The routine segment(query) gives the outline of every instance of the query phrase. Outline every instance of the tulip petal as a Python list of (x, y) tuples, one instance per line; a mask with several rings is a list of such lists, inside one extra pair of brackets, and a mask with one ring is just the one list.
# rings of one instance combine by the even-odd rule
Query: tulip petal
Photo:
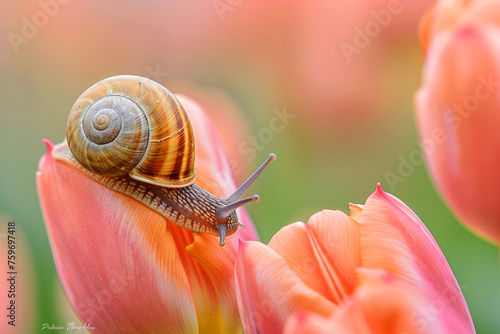
[(436, 293), (440, 306), (450, 308), (463, 327), (473, 332), (473, 324), (465, 301), (455, 278), (445, 258), (435, 240), (425, 226), (410, 208), (394, 196), (385, 193), (379, 184), (377, 189), (367, 200), (361, 215), (355, 218), (360, 223), (361, 233), (361, 250), (362, 266), (366, 268), (385, 269), (390, 273), (407, 280), (426, 291)]
[(298, 223), (289, 225), (281, 229), (269, 242), (269, 246), (281, 256), (295, 273), (312, 289), (336, 304), (351, 293), (356, 284), (356, 275), (355, 268), (360, 265), (359, 242), (360, 233), (358, 223), (342, 212), (330, 210), (324, 210), (310, 217), (308, 224)]
[(430, 8), (424, 15), (422, 19), (420, 28), (421, 38), (424, 48), (425, 49), (429, 49), (428, 48), (436, 34), (447, 27), (453, 26), (458, 20), (461, 13), (467, 5), (468, 0), (455, 0), (451, 1), (447, 0), (448, 1), (439, 1)]
[(448, 29), (454, 29), (463, 25), (476, 24), (486, 24), (500, 26), (500, 3), (497, 1), (481, 1), (459, 0), (442, 0), (437, 2), (424, 16), (421, 23), (421, 37), (425, 50), (439, 34), (439, 33)]
[(345, 293), (350, 293), (356, 284), (355, 268), (359, 266), (361, 262), (361, 258), (359, 249), (360, 239), (360, 228), (358, 223), (341, 211), (328, 210), (324, 210), (311, 216), (307, 224), (315, 236), (321, 249), (325, 252), (321, 259), (325, 264), (329, 262), (330, 268), (334, 268), (337, 276), (337, 287), (342, 286), (341, 290)]
[(290, 314), (299, 309), (303, 309), (325, 315), (329, 314), (335, 309), (335, 305), (306, 285), (278, 254), (270, 248), (258, 242), (242, 242), (239, 250), (235, 270), (238, 305), (245, 333), (280, 333), (285, 320)]
[[(220, 247), (219, 241), (209, 235), (200, 234), (195, 236), (195, 241), (185, 248), (190, 257), (195, 260), (197, 265), (193, 265), (186, 268), (186, 273), (192, 285), (204, 284), (199, 289), (193, 289), (194, 298), (197, 302), (197, 309), (199, 316), (200, 333), (218, 333), (241, 332), (241, 325), (238, 312), (235, 291), (234, 267), (236, 256), (236, 250), (232, 247)], [(207, 314), (210, 314), (207, 320)]]
[(364, 205), (350, 203), (349, 205), (350, 213), (350, 217), (354, 219), (360, 215), (361, 215), (364, 207)]
[(287, 320), (284, 327), (283, 334), (309, 334), (332, 333), (332, 325), (329, 317), (325, 317), (312, 312), (301, 310), (299, 310), (293, 314)]
[(197, 332), (196, 312), (175, 241), (170, 230), (173, 226), (169, 225), (163, 217), (134, 200), (116, 193), (93, 181), (73, 167), (53, 159), (50, 146), (48, 153), (42, 158), (37, 175), (38, 191), (57, 270), (62, 284), (71, 303), (82, 320), (96, 327), (96, 333), (103, 332), (139, 333), (161, 331), (167, 328), (172, 333)]
[(500, 155), (491, 153), (500, 151), (500, 142), (498, 135), (500, 92), (498, 88), (500, 84), (500, 29), (492, 26), (477, 26), (472, 25), (462, 27), (452, 32), (443, 32), (436, 37), (434, 45), (429, 53), (424, 74), (424, 82), (416, 97), (416, 113), (419, 126), (421, 140), (428, 148), (424, 150), (427, 166), (436, 186), (447, 203), (456, 214), (476, 232), (490, 240), (500, 243), (500, 207), (498, 203), (500, 196), (500, 175), (498, 171), (500, 164)]
[(325, 333), (348, 334), (354, 333), (363, 334), (422, 334), (447, 333), (451, 334), (470, 333), (459, 326), (449, 310), (435, 302), (437, 297), (430, 295), (424, 290), (406, 281), (379, 270), (359, 269), (359, 277), (360, 285), (349, 299), (329, 318), (322, 317), (310, 312), (297, 313), (287, 321), (284, 333)]

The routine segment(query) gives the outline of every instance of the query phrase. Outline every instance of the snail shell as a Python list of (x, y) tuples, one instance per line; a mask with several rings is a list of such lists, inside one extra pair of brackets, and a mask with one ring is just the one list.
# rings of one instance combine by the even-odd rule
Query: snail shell
[(126, 75), (108, 78), (93, 85), (80, 96), (71, 109), (67, 124), (66, 136), (68, 145), (76, 160), (91, 172), (110, 177), (127, 175), (136, 180), (164, 187), (176, 188), (190, 186), (194, 181), (194, 137), (192, 127), (186, 112), (173, 94), (161, 85), (147, 78)]
[(208, 233), (218, 236), (222, 247), (226, 236), (235, 233), (239, 225), (236, 209), (250, 202), (258, 202), (258, 195), (242, 198), (244, 194), (271, 161), (277, 158), (271, 153), (268, 158), (233, 194), (226, 198), (220, 198), (206, 191), (194, 184), (194, 137), (191, 124), (185, 111), (177, 99), (165, 88), (152, 80), (135, 76), (116, 76), (98, 82), (83, 93), (74, 104), (68, 118), (66, 134), (67, 144), (60, 144), (52, 153), (55, 158), (66, 162), (77, 168), (92, 179), (112, 190), (133, 198), (163, 216), (170, 222), (197, 233)]

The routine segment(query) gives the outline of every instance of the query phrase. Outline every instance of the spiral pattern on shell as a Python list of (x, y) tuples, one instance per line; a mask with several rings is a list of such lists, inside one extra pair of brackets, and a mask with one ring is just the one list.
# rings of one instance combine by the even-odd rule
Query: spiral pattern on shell
[(172, 93), (154, 81), (139, 76), (116, 76), (98, 82), (83, 93), (74, 104), (68, 118), (66, 134), (68, 145), (75, 159), (84, 167), (94, 173), (109, 177), (128, 175), (137, 180), (165, 187), (184, 187), (194, 183), (194, 136), (188, 116), (182, 106)]

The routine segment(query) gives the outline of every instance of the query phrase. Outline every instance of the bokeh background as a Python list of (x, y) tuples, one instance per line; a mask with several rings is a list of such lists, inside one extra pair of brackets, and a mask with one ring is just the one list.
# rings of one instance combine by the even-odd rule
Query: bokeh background
[[(16, 220), (18, 231), (20, 305), (18, 333), (38, 333), (43, 323), (56, 324), (77, 321), (60, 287), (38, 202), (35, 179), (38, 161), (45, 151), (42, 137), (59, 143), (64, 138), (66, 118), (73, 103), (86, 88), (105, 77), (121, 74), (143, 75), (159, 82), (175, 93), (186, 94), (198, 100), (210, 113), (224, 138), (238, 181), (242, 180), (272, 151), (280, 157), (264, 174), (253, 188), (261, 197), (261, 203), (247, 206), (264, 243), (281, 227), (296, 221), (307, 221), (310, 215), (324, 208), (348, 210), (348, 202), (363, 203), (379, 181), (386, 191), (396, 195), (412, 208), (432, 232), (449, 262), (465, 295), (478, 333), (494, 333), (500, 330), (500, 277), (498, 249), (467, 231), (448, 210), (436, 192), (422, 162), (414, 120), (413, 95), (420, 85), (423, 53), (418, 37), (418, 22), (433, 1), (357, 0), (353, 1), (245, 0), (182, 1), (94, 0), (24, 0), (0, 2), (0, 207), (1, 235), (6, 233), (6, 220)], [(398, 11), (386, 17), (379, 14), (395, 4)], [(359, 36), (364, 29), (372, 29), (367, 39)]]

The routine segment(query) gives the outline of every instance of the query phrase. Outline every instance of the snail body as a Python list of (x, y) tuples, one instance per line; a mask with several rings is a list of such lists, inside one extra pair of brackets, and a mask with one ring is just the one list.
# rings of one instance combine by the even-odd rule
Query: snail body
[(208, 233), (220, 237), (220, 245), (224, 245), (225, 236), (233, 234), (238, 229), (239, 223), (235, 209), (249, 202), (255, 202), (259, 199), (257, 195), (242, 199), (241, 198), (251, 184), (271, 161), (277, 158), (273, 153), (229, 198), (220, 198), (204, 190), (194, 183), (194, 134), (187, 114), (178, 100), (166, 88), (151, 80), (136, 76), (116, 76), (98, 82), (83, 93), (73, 106), (68, 117), (66, 134), (67, 146), (54, 151), (54, 156), (71, 164), (96, 181), (113, 190), (135, 199), (163, 216), (170, 222), (197, 233)]

